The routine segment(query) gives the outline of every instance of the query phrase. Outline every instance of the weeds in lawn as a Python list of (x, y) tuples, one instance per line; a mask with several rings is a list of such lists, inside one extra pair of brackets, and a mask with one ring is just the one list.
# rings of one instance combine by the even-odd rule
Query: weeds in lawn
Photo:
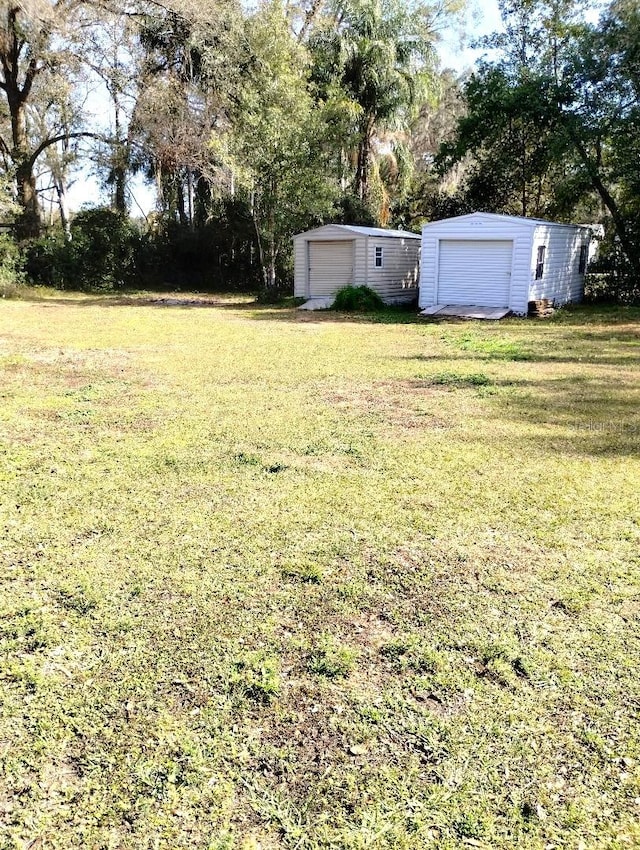
[(341, 644), (329, 635), (323, 635), (311, 655), (309, 661), (309, 670), (313, 673), (332, 679), (346, 677), (354, 669), (357, 659), (357, 652), (352, 648)]
[(447, 334), (443, 335), (443, 340), (460, 349), (475, 354), (486, 355), (487, 359), (520, 361), (532, 359), (531, 354), (524, 350), (522, 346), (510, 340), (494, 336), (484, 338), (472, 332), (463, 332), (457, 335)]
[(395, 662), (401, 670), (411, 670), (423, 674), (434, 674), (443, 667), (444, 659), (438, 651), (416, 639), (416, 635), (411, 635), (407, 638), (395, 640), (383, 645), (380, 649), (381, 655)]
[(312, 562), (292, 562), (282, 566), (282, 573), (285, 578), (309, 583), (318, 584), (322, 581), (323, 575), (322, 569), (319, 564)]
[(251, 699), (264, 702), (268, 702), (279, 693), (281, 685), (280, 680), (279, 663), (277, 658), (271, 657), (260, 651), (248, 653), (234, 664), (234, 671), (231, 678), (231, 685), (241, 691), (243, 695)]
[(468, 387), (485, 387), (492, 383), (491, 379), (484, 373), (477, 373), (461, 374), (453, 372), (442, 372), (424, 377), (428, 382), (436, 386), (447, 386), (455, 388)]

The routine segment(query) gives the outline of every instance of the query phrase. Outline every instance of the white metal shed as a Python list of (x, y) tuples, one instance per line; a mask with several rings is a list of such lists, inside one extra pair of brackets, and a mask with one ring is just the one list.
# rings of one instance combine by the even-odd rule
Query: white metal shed
[(329, 299), (341, 288), (348, 285), (360, 286), (365, 285), (376, 291), (386, 303), (395, 303), (414, 300), (418, 292), (420, 236), (409, 232), (359, 226), (331, 224), (294, 236), (294, 296), (312, 299)]
[(590, 235), (589, 228), (521, 217), (483, 213), (474, 213), (428, 223), (423, 228), (419, 306), (424, 308), (440, 305), (506, 308), (517, 314), (527, 314), (529, 301), (548, 299), (557, 305), (582, 299)]

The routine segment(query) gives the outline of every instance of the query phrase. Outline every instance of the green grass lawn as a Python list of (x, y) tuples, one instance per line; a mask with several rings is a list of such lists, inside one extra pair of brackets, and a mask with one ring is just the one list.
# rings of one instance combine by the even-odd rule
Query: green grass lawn
[(298, 313), (224, 298), (207, 307), (157, 306), (144, 299), (47, 294), (0, 304), (0, 848), (122, 850), (244, 850), (516, 848), (591, 850), (640, 847), (640, 311), (578, 309), (544, 320), (490, 323), (429, 322), (391, 311), (376, 319)]

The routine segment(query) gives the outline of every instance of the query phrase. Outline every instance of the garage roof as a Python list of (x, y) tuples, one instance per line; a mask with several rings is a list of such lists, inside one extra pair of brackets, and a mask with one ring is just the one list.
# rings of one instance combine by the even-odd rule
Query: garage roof
[(586, 225), (575, 225), (535, 218), (511, 215), (482, 212), (475, 212), (468, 214), (441, 219), (425, 223), (423, 228), (441, 224), (472, 219), (487, 219), (497, 221), (508, 222), (519, 225), (535, 227), (539, 225), (544, 225), (560, 227), (580, 228), (585, 229)]
[(330, 224), (297, 235), (302, 236), (306, 236), (321, 232), (326, 228), (337, 229), (348, 233), (352, 233), (363, 236), (402, 238), (417, 239), (421, 239), (420, 235), (408, 231), (369, 227), (354, 225)]

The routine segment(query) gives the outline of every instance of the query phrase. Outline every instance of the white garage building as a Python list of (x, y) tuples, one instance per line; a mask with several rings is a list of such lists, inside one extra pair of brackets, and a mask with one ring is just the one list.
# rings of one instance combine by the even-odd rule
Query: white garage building
[(508, 309), (517, 314), (527, 314), (529, 301), (548, 299), (557, 305), (582, 299), (590, 235), (589, 228), (520, 217), (483, 213), (475, 213), (428, 223), (423, 228), (419, 304), (422, 309), (437, 306), (477, 306)]
[(330, 306), (337, 291), (346, 285), (367, 286), (379, 294), (386, 303), (397, 303), (415, 300), (418, 292), (420, 236), (409, 232), (359, 226), (331, 224), (294, 236), (294, 295), (319, 302), (319, 306)]

